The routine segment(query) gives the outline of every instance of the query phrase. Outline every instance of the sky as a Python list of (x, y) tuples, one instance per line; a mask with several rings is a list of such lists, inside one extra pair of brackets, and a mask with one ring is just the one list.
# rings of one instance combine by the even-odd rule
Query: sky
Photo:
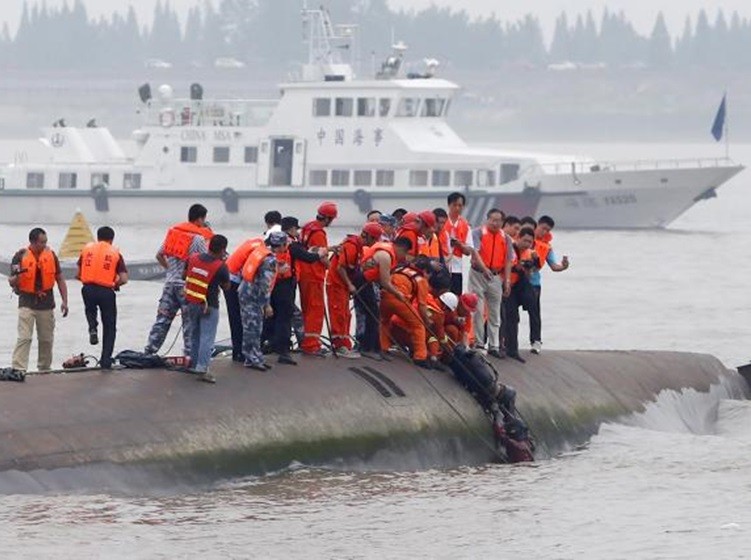
[[(494, 12), (503, 20), (514, 20), (532, 12), (540, 18), (546, 35), (550, 38), (556, 17), (563, 10), (570, 14), (583, 13), (590, 9), (599, 17), (606, 5), (611, 11), (624, 11), (640, 32), (649, 34), (658, 11), (664, 12), (671, 34), (678, 35), (682, 30), (686, 15), (691, 13), (693, 21), (700, 9), (705, 8), (713, 22), (718, 9), (724, 9), (727, 19), (735, 9), (744, 17), (751, 18), (751, 0), (609, 0), (605, 1), (587, 0), (387, 0), (393, 8), (422, 9), (433, 4), (465, 10), (474, 15), (487, 15)], [(84, 0), (91, 15), (108, 14), (115, 10), (122, 10), (129, 4), (134, 6), (142, 23), (149, 23), (156, 0)], [(24, 0), (0, 0), (0, 21), (7, 21), (12, 31), (16, 29)], [(192, 5), (203, 4), (203, 0), (169, 0), (183, 15)], [(287, 2), (292, 6), (300, 6), (303, 0), (277, 0)], [(46, 0), (49, 6), (61, 5), (64, 0)], [(311, 0), (310, 4), (315, 5), (320, 2), (325, 4), (325, 0)]]

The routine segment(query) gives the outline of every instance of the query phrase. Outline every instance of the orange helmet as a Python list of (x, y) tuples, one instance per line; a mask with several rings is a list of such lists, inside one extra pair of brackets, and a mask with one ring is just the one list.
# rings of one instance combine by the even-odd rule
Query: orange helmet
[(405, 225), (416, 222), (419, 218), (418, 214), (413, 212), (407, 212), (402, 218), (402, 224)]
[(419, 214), (419, 217), (425, 226), (432, 228), (434, 228), (436, 224), (436, 220), (435, 215), (431, 210), (425, 210)]
[(363, 225), (362, 231), (366, 234), (375, 239), (380, 239), (384, 232), (382, 227), (378, 223), (370, 222)]
[(333, 219), (337, 217), (338, 213), (337, 205), (333, 202), (324, 202), (318, 207), (317, 214), (321, 216)]
[(460, 296), (459, 300), (462, 304), (470, 313), (474, 313), (477, 308), (479, 303), (479, 299), (477, 295), (473, 293), (464, 293)]

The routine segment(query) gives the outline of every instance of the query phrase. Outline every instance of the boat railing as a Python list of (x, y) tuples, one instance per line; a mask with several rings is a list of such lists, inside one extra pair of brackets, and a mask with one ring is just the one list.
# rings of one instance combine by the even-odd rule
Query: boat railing
[(275, 100), (263, 99), (209, 99), (199, 100), (182, 98), (163, 103), (155, 103), (149, 107), (146, 118), (146, 125), (167, 127), (178, 126), (241, 127), (253, 127), (266, 125), (279, 101)]
[(654, 160), (637, 160), (618, 162), (610, 162), (590, 160), (567, 161), (543, 163), (534, 163), (528, 166), (521, 172), (520, 177), (531, 176), (542, 174), (572, 174), (579, 175), (591, 173), (614, 172), (623, 172), (712, 168), (729, 166), (734, 164), (730, 158), (722, 157), (715, 158), (697, 158)]

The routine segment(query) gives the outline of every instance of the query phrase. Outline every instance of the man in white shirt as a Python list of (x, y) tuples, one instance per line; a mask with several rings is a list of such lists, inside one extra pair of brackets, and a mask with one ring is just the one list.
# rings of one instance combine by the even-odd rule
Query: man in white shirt
[(451, 291), (458, 296), (463, 293), (463, 256), (470, 255), (474, 247), (470, 224), (461, 215), (466, 203), (465, 195), (459, 192), (453, 192), (448, 197), (448, 219), (443, 228), (448, 234), (452, 250), (452, 258), (448, 259), (448, 265), (452, 280)]

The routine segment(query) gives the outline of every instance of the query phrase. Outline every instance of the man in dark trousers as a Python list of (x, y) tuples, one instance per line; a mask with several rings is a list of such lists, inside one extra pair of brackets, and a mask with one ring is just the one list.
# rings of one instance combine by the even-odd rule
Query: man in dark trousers
[(297, 285), (297, 270), (296, 265), (299, 261), (310, 263), (319, 262), (326, 253), (324, 248), (314, 251), (308, 251), (299, 240), (299, 222), (297, 218), (289, 216), (281, 220), (282, 231), (287, 235), (288, 246), (286, 252), (278, 256), (279, 266), (279, 272), (276, 283), (271, 295), (271, 305), (274, 311), (273, 320), (267, 327), (266, 334), (271, 343), (271, 349), (279, 355), (278, 361), (283, 364), (296, 365), (296, 361), (290, 356), (290, 341), (293, 317), (295, 309), (295, 300)]
[(115, 291), (128, 282), (128, 272), (124, 261), (118, 249), (112, 245), (115, 233), (112, 228), (105, 226), (97, 230), (97, 242), (88, 243), (82, 251), (78, 263), (78, 278), (83, 284), (82, 293), (91, 344), (98, 344), (98, 331), (97, 312), (101, 313), (102, 329), (102, 348), (100, 360), (100, 367), (105, 370), (111, 369), (113, 352), (116, 334), (117, 309)]

